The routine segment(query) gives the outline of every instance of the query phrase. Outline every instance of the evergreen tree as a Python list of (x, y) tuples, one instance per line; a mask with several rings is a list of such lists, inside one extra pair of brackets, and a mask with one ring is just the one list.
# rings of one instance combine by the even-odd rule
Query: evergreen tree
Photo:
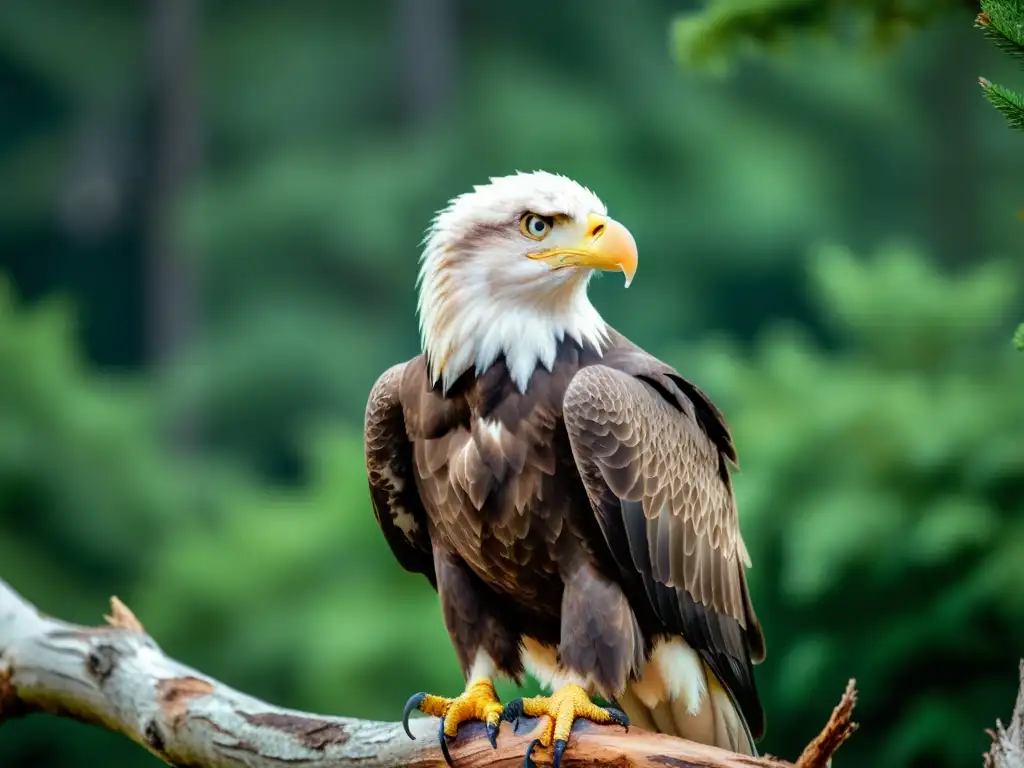
[[(982, 5), (983, 10), (976, 19), (976, 24), (999, 49), (1020, 61), (1024, 61), (1024, 0), (983, 0)], [(980, 83), (986, 97), (994, 107), (1002, 113), (1011, 127), (1024, 131), (1024, 96), (1008, 88), (991, 82), (985, 78), (980, 78)]]
[(848, 33), (871, 46), (892, 42), (904, 31), (921, 27), (947, 12), (964, 7), (963, 0), (933, 0), (928, 3), (906, 3), (899, 0), (846, 0), (840, 3), (829, 0), (710, 0), (702, 10), (678, 15), (672, 27), (672, 41), (676, 57), (687, 66), (722, 71), (737, 54), (779, 50), (797, 37), (809, 33), (841, 36)]
[(1024, 578), (1024, 457), (1019, 448), (1024, 422), (1019, 359), (1005, 346), (1003, 320), (1018, 300), (1011, 263), (987, 260), (951, 275), (913, 248), (890, 244), (866, 259), (838, 246), (814, 249), (807, 260), (808, 292), (829, 332), (824, 344), (792, 323), (769, 326), (749, 353), (727, 339), (678, 350), (667, 357), (699, 382), (727, 414), (739, 450), (741, 469), (734, 477), (741, 521), (753, 563), (750, 578), (753, 599), (768, 639), (768, 658), (755, 674), (769, 714), (764, 751), (796, 755), (849, 676), (858, 679), (860, 732), (843, 749), (840, 764), (889, 768), (970, 766), (985, 748), (984, 729), (1014, 697), (1016, 664), (1024, 641), (1024, 604), (1018, 586)]
[[(1013, 135), (974, 92), (972, 55), (989, 45), (970, 25), (978, 9), (961, 0), (917, 1), (928, 13), (891, 23), (892, 30), (948, 13), (945, 32), (906, 40), (912, 55), (854, 57), (837, 45), (804, 45), (801, 30), (887, 29), (872, 12), (897, 6), (892, 0), (800, 0), (717, 0), (688, 28), (714, 53), (792, 39), (791, 53), (728, 83), (682, 77), (664, 50), (665, 20), (680, 5), (670, 0), (601, 6), (520, 0), (516, 15), (484, 3), (453, 19), (448, 75), (411, 32), (420, 4), (307, 4), (297, 13), (270, 4), (204, 4), (196, 37), (203, 161), (174, 220), (199, 297), (198, 325), (176, 369), (147, 369), (144, 239), (153, 178), (155, 107), (146, 69), (148, 4), (36, 2), (9, 5), (0, 23), (0, 66), (6, 108), (0, 132), (0, 267), (16, 289), (0, 296), (0, 574), (49, 613), (93, 623), (110, 593), (124, 597), (169, 653), (234, 684), (285, 705), (391, 719), (411, 688), (454, 691), (461, 682), (432, 589), (394, 563), (368, 505), (359, 431), (366, 394), (383, 367), (415, 353), (414, 281), (417, 244), (434, 209), (487, 175), (537, 167), (559, 170), (593, 186), (642, 241), (644, 276), (624, 296), (617, 280), (594, 281), (594, 300), (611, 323), (707, 385), (734, 422), (745, 470), (737, 479), (771, 651), (763, 673), (771, 752), (795, 755), (851, 673), (861, 682), (863, 731), (849, 747), (864, 756), (927, 754), (945, 737), (944, 714), (968, 700), (972, 718), (949, 730), (955, 753), (976, 758), (986, 741), (980, 731), (1012, 698), (1011, 662), (967, 649), (949, 664), (934, 649), (978, 642), (954, 619), (998, 616), (1007, 654), (1019, 648), (1024, 611), (1012, 598), (1024, 529), (991, 528), (1020, 509), (1020, 360), (1006, 348), (1007, 295), (1015, 279), (1009, 267), (967, 289), (909, 271), (883, 304), (913, 315), (867, 339), (821, 308), (853, 290), (801, 290), (808, 267), (820, 263), (856, 286), (864, 321), (876, 317), (873, 295), (890, 283), (873, 272), (849, 281), (838, 259), (802, 259), (807, 244), (826, 237), (862, 252), (896, 231), (938, 259), (964, 263), (1019, 238), (1019, 224), (989, 200), (1012, 199), (1024, 169)], [(156, 758), (111, 734), (48, 718), (28, 719), (0, 735), (0, 764), (156, 766)], [(966, 692), (946, 677), (913, 691), (911, 717), (885, 721), (897, 702), (889, 676), (917, 655), (953, 672), (977, 658), (982, 688)], [(924, 633), (907, 634), (899, 611), (874, 611), (868, 637), (826, 607), (865, 591), (880, 602), (898, 593), (926, 612)], [(772, 574), (773, 552), (828, 537), (831, 571)], [(168, 455), (157, 436), (182, 414), (199, 420), (203, 439), (189, 457)], [(958, 596), (907, 577), (922, 548), (932, 562), (966, 584)], [(892, 523), (915, 548), (888, 547), (882, 568), (865, 554), (864, 533)], [(672, 348), (715, 330), (731, 340), (731, 357)], [(783, 322), (802, 328), (808, 344), (777, 349), (761, 329)], [(992, 81), (1011, 82), (1010, 56), (984, 67)], [(1001, 545), (988, 570), (981, 569), (980, 535)], [(967, 470), (935, 460), (954, 448), (968, 453)], [(854, 506), (846, 534), (820, 533)], [(809, 456), (834, 457), (808, 484)], [(950, 352), (986, 356), (972, 366), (945, 360)], [(941, 512), (910, 516), (923, 493)], [(794, 353), (810, 360), (778, 383)], [(50, 297), (56, 292), (73, 300), (73, 318)], [(891, 521), (880, 517), (893, 497), (902, 503)], [(897, 473), (876, 465), (878, 456), (895, 456)], [(819, 650), (834, 677), (817, 676)], [(942, 154), (952, 137), (972, 144)]]
[[(671, 27), (672, 50), (678, 61), (689, 68), (723, 72), (739, 55), (781, 51), (802, 35), (851, 36), (874, 46), (894, 41), (904, 31), (920, 27), (949, 12), (965, 10), (964, 0), (938, 0), (925, 4), (908, 4), (893, 0), (848, 0), (839, 3), (826, 0), (709, 0), (703, 9), (678, 15)], [(1019, 62), (1024, 60), (1024, 0), (982, 0), (976, 23), (997, 47)], [(1024, 131), (1024, 95), (982, 77), (979, 81), (989, 102), (1002, 113), (1012, 128)], [(1024, 326), (1022, 322), (1014, 337), (1014, 346), (1024, 351)]]
[[(983, 12), (977, 16), (976, 24), (997, 47), (1011, 57), (1024, 62), (1024, 0), (983, 0), (982, 4)], [(994, 83), (983, 77), (979, 81), (988, 100), (1006, 119), (1010, 126), (1018, 130), (1024, 130), (1024, 96), (1008, 88)], [(1024, 322), (1018, 327), (1014, 337), (1014, 344), (1020, 350), (1024, 351)]]

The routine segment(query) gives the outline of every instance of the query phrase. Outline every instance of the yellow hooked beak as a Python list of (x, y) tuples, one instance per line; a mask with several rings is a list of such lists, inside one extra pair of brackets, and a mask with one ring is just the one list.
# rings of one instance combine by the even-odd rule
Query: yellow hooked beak
[(588, 217), (584, 235), (578, 243), (565, 247), (556, 247), (530, 254), (529, 258), (543, 261), (556, 270), (568, 267), (580, 267), (622, 272), (625, 276), (625, 287), (629, 287), (638, 266), (638, 253), (635, 241), (628, 229), (610, 217), (592, 212)]

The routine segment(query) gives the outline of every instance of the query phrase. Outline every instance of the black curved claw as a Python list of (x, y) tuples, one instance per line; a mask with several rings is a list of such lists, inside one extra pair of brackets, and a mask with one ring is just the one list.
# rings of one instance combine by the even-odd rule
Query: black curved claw
[(486, 723), (486, 729), (487, 737), (491, 744), (493, 749), (497, 749), (497, 738), (499, 726), (498, 724), (494, 724)]
[(521, 697), (510, 701), (506, 704), (501, 715), (501, 719), (512, 723), (514, 733), (518, 732), (519, 721), (523, 714), (523, 700)]
[(454, 768), (453, 762), (448, 748), (447, 737), (444, 731), (445, 723), (445, 718), (441, 716), (438, 736), (441, 750), (447, 764), (452, 768)]
[(524, 768), (537, 768), (536, 764), (532, 761), (531, 756), (534, 749), (541, 743), (540, 739), (534, 739), (530, 744), (526, 752), (524, 762)]
[(612, 707), (607, 707), (606, 711), (616, 723), (624, 727), (627, 733), (630, 726), (630, 721), (627, 715), (619, 709)]
[(411, 740), (416, 740), (409, 727), (409, 717), (412, 711), (418, 708), (427, 695), (424, 691), (412, 696), (407, 702), (403, 710), (402, 719), (402, 724), (406, 733)]
[(553, 768), (560, 768), (562, 756), (567, 746), (567, 740), (557, 740), (554, 745)]

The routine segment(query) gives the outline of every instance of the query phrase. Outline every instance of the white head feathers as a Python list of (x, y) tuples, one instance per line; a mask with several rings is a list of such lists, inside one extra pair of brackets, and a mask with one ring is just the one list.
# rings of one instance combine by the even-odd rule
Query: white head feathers
[(471, 367), (481, 374), (502, 354), (517, 388), (524, 391), (538, 363), (551, 370), (559, 344), (566, 336), (600, 349), (607, 338), (607, 327), (585, 293), (593, 269), (559, 269), (533, 255), (539, 243), (522, 231), (521, 223), (525, 214), (533, 213), (554, 221), (544, 246), (570, 245), (578, 240), (591, 214), (606, 215), (606, 207), (592, 191), (563, 176), (538, 171), (497, 178), (455, 198), (437, 214), (426, 236), (421, 261), (418, 308), (423, 348), (429, 361), (431, 381), (440, 379), (445, 389)]

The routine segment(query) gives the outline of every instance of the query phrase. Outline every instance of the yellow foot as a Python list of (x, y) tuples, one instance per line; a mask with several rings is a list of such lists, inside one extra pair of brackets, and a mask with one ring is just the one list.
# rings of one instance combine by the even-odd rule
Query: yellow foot
[(408, 719), (411, 712), (416, 709), (441, 719), (438, 736), (443, 754), (447, 763), (453, 765), (448, 748), (447, 739), (456, 737), (461, 723), (479, 719), (485, 723), (488, 738), (493, 748), (497, 747), (496, 739), (503, 708), (497, 697), (492, 681), (486, 677), (470, 682), (463, 694), (456, 698), (450, 699), (423, 693), (417, 693), (409, 699), (404, 709), (402, 723), (409, 738), (414, 738), (408, 726)]
[(601, 725), (620, 724), (628, 730), (629, 720), (623, 712), (614, 708), (604, 708), (594, 704), (581, 686), (569, 684), (556, 691), (549, 697), (522, 698), (511, 701), (505, 708), (501, 718), (513, 722), (513, 727), (517, 729), (520, 716), (539, 717), (547, 715), (549, 719), (540, 736), (532, 741), (527, 750), (524, 763), (525, 768), (536, 768), (531, 758), (532, 752), (539, 745), (548, 749), (554, 742), (553, 767), (559, 768), (574, 721), (580, 717)]

